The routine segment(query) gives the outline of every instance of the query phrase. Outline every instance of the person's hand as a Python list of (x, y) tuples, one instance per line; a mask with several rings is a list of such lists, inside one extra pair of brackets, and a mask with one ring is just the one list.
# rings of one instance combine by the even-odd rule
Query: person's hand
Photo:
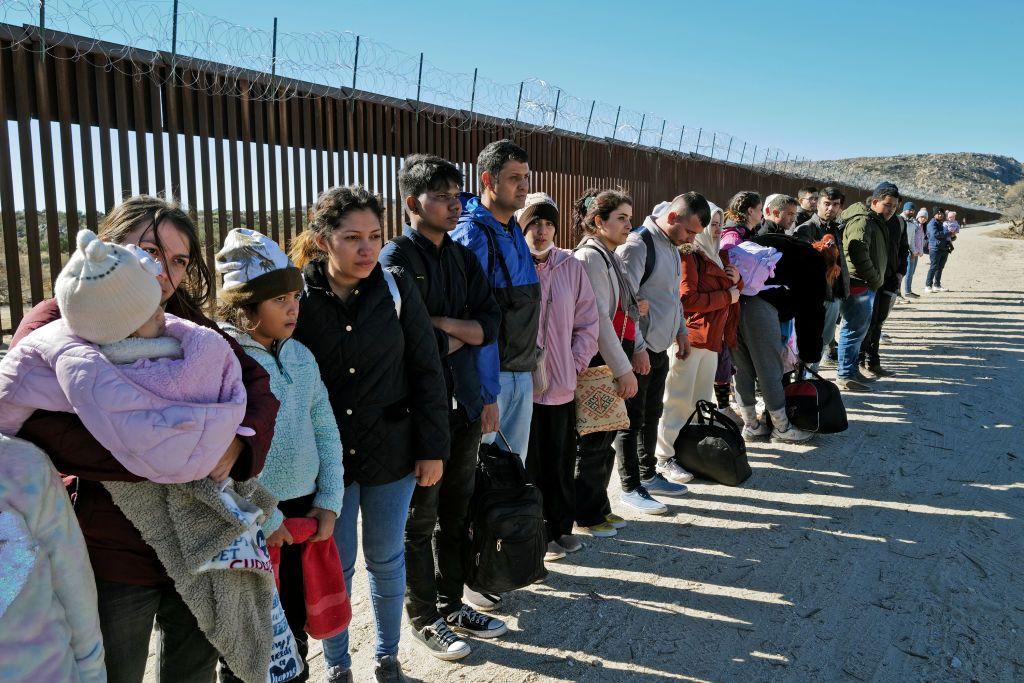
[(725, 272), (730, 278), (734, 284), (738, 283), (740, 279), (740, 273), (737, 267), (733, 264), (725, 265)]
[(632, 357), (632, 366), (634, 374), (645, 375), (649, 374), (651, 367), (649, 355), (646, 350), (640, 350), (642, 351), (635, 352)]
[(736, 287), (732, 287), (728, 290), (731, 298), (731, 303), (735, 303), (739, 301), (740, 295), (739, 289)]
[(691, 355), (691, 346), (688, 337), (684, 332), (677, 335), (676, 340), (677, 347), (676, 358), (680, 360), (685, 360)]
[(638, 307), (638, 311), (641, 316), (645, 316), (648, 314), (650, 305), (648, 300), (638, 300), (637, 303)]
[(638, 388), (638, 381), (634, 373), (630, 371), (621, 376), (616, 378), (617, 394), (622, 399), (629, 399), (636, 395)]
[(242, 451), (244, 447), (244, 442), (236, 436), (229, 445), (223, 456), (208, 476), (214, 481), (220, 483), (228, 478), (231, 470)]
[(425, 487), (432, 486), (441, 480), (443, 472), (443, 460), (417, 460), (414, 471), (418, 486)]
[(308, 539), (308, 542), (318, 542), (326, 540), (332, 536), (337, 516), (334, 512), (326, 509), (314, 507), (306, 515), (307, 518), (316, 518), (318, 525), (316, 533)]
[(499, 420), (500, 416), (497, 402), (484, 405), (481, 415), (481, 428), (482, 434), (490, 434), (498, 431), (500, 425)]
[(267, 547), (280, 547), (284, 544), (293, 544), (293, 538), (286, 527), (286, 526), (283, 522), (266, 540)]

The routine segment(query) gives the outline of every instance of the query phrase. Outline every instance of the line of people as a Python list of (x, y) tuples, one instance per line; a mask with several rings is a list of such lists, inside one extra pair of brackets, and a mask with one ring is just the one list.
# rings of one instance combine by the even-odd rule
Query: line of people
[[(467, 521), (481, 443), (497, 443), (518, 456), (543, 494), (547, 563), (584, 549), (579, 535), (613, 538), (628, 525), (607, 495), (613, 467), (619, 472), (618, 510), (657, 516), (693, 477), (674, 460), (676, 438), (699, 400), (713, 401), (742, 427), (743, 438), (799, 443), (814, 437), (788, 421), (782, 376), (803, 366), (817, 371), (838, 331), (837, 383), (848, 392), (889, 374), (878, 357), (882, 326), (901, 290), (908, 296), (924, 228), (891, 183), (880, 183), (867, 202), (850, 205), (836, 188), (804, 188), (797, 197), (738, 192), (722, 210), (697, 192), (683, 192), (638, 218), (630, 195), (613, 187), (589, 190), (571, 206), (572, 238), (558, 245), (562, 212), (550, 195), (531, 191), (529, 157), (523, 148), (505, 139), (486, 146), (477, 159), (481, 196), (463, 193), (464, 176), (453, 164), (433, 155), (406, 157), (398, 177), (406, 229), (384, 244), (384, 203), (361, 186), (337, 187), (322, 192), (287, 254), (271, 239), (250, 229), (233, 229), (216, 257), (218, 324), (205, 317), (215, 289), (194, 224), (177, 205), (152, 197), (132, 197), (107, 215), (97, 236), (84, 229), (49, 301), (40, 302), (23, 320), (0, 367), (0, 425), (6, 462), (50, 468), (26, 441), (41, 448), (70, 489), (92, 572), (73, 565), (75, 546), (47, 572), (25, 573), (14, 594), (30, 585), (87, 614), (72, 615), (47, 607), (12, 610), (0, 601), (0, 678), (53, 680), (59, 668), (88, 680), (142, 681), (155, 623), (161, 680), (213, 681), (219, 660), (221, 680), (307, 680), (308, 635), (322, 639), (327, 682), (353, 680), (346, 606), (361, 541), (375, 623), (374, 676), (381, 681), (405, 680), (398, 658), (404, 610), (413, 641), (439, 660), (457, 660), (471, 653), (471, 639), (504, 635), (503, 597), (466, 586)], [(576, 387), (580, 372), (608, 367), (629, 420), (625, 429), (577, 434)], [(209, 539), (230, 540), (258, 517), (260, 540), (276, 559), (227, 562), (246, 571), (205, 574)], [(930, 290), (941, 291), (941, 273), (955, 230), (938, 210), (927, 224)], [(40, 474), (19, 489), (14, 474), (0, 486), (0, 535), (15, 511), (10, 501), (34, 498)], [(33, 502), (66, 527), (72, 511), (53, 495)], [(11, 621), (48, 629), (44, 642), (18, 637)], [(271, 624), (271, 607), (279, 602), (287, 624)]]

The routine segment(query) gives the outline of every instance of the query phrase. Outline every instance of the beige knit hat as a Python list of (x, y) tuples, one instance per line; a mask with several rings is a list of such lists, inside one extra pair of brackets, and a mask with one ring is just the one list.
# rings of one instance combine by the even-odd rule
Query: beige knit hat
[(546, 193), (536, 192), (527, 195), (524, 208), (515, 212), (517, 224), (524, 230), (536, 219), (545, 219), (557, 225), (559, 221), (559, 209), (554, 199)]
[(55, 297), (63, 318), (73, 333), (92, 343), (107, 344), (125, 339), (151, 318), (160, 304), (161, 288), (155, 276), (160, 273), (160, 264), (143, 254), (138, 255), (134, 244), (127, 247), (101, 241), (91, 230), (83, 229), (77, 234), (77, 249), (59, 275), (55, 285)]

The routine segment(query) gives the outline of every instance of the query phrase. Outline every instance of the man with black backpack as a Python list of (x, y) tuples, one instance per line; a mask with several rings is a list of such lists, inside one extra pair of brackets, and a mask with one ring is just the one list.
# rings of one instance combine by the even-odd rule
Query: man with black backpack
[(617, 435), (615, 446), (622, 492), (621, 502), (637, 511), (649, 514), (664, 514), (668, 508), (650, 495), (681, 496), (687, 492), (684, 482), (693, 477), (673, 461), (658, 465), (655, 451), (659, 423), (663, 412), (663, 396), (669, 368), (668, 349), (675, 343), (677, 357), (684, 359), (690, 354), (690, 349), (680, 296), (682, 272), (679, 249), (683, 244), (692, 246), (693, 239), (710, 223), (710, 207), (706, 199), (696, 192), (686, 192), (660, 207), (616, 251), (623, 261), (626, 276), (639, 299), (648, 302), (648, 311), (640, 323), (644, 347), (634, 351), (632, 361), (639, 387), (637, 394), (625, 402), (631, 426)]
[(484, 399), (476, 359), (480, 347), (496, 340), (502, 315), (480, 264), (471, 252), (448, 235), (456, 227), (462, 208), (459, 198), (463, 180), (461, 172), (449, 162), (436, 156), (414, 155), (407, 158), (398, 177), (403, 206), (410, 223), (403, 234), (385, 246), (379, 256), (383, 266), (400, 266), (415, 280), (433, 321), (450, 403), (451, 454), (440, 482), (430, 487), (415, 488), (406, 528), (405, 546), (407, 574), (406, 608), (414, 638), (438, 659), (456, 660), (470, 654), (470, 646), (452, 631), (483, 637), (496, 637), (508, 631), (504, 621), (480, 614), (462, 602), (464, 575), (462, 557), (465, 550), (467, 514), (474, 487)]

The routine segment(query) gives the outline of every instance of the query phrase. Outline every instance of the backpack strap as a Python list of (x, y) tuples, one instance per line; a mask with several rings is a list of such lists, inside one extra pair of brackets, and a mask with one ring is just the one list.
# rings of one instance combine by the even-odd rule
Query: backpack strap
[(426, 263), (418, 248), (411, 238), (405, 235), (399, 235), (392, 240), (407, 258), (409, 265), (409, 269), (412, 273), (425, 302), (429, 294), (430, 284)]
[(394, 301), (394, 305), (397, 316), (401, 319), (402, 305), (402, 300), (401, 295), (395, 276), (387, 269), (382, 269), (383, 275), (391, 295)]
[(656, 254), (654, 240), (653, 236), (650, 231), (645, 225), (637, 230), (646, 247), (646, 256), (643, 274), (641, 277), (638, 289), (646, 283), (654, 271), (656, 260)]

